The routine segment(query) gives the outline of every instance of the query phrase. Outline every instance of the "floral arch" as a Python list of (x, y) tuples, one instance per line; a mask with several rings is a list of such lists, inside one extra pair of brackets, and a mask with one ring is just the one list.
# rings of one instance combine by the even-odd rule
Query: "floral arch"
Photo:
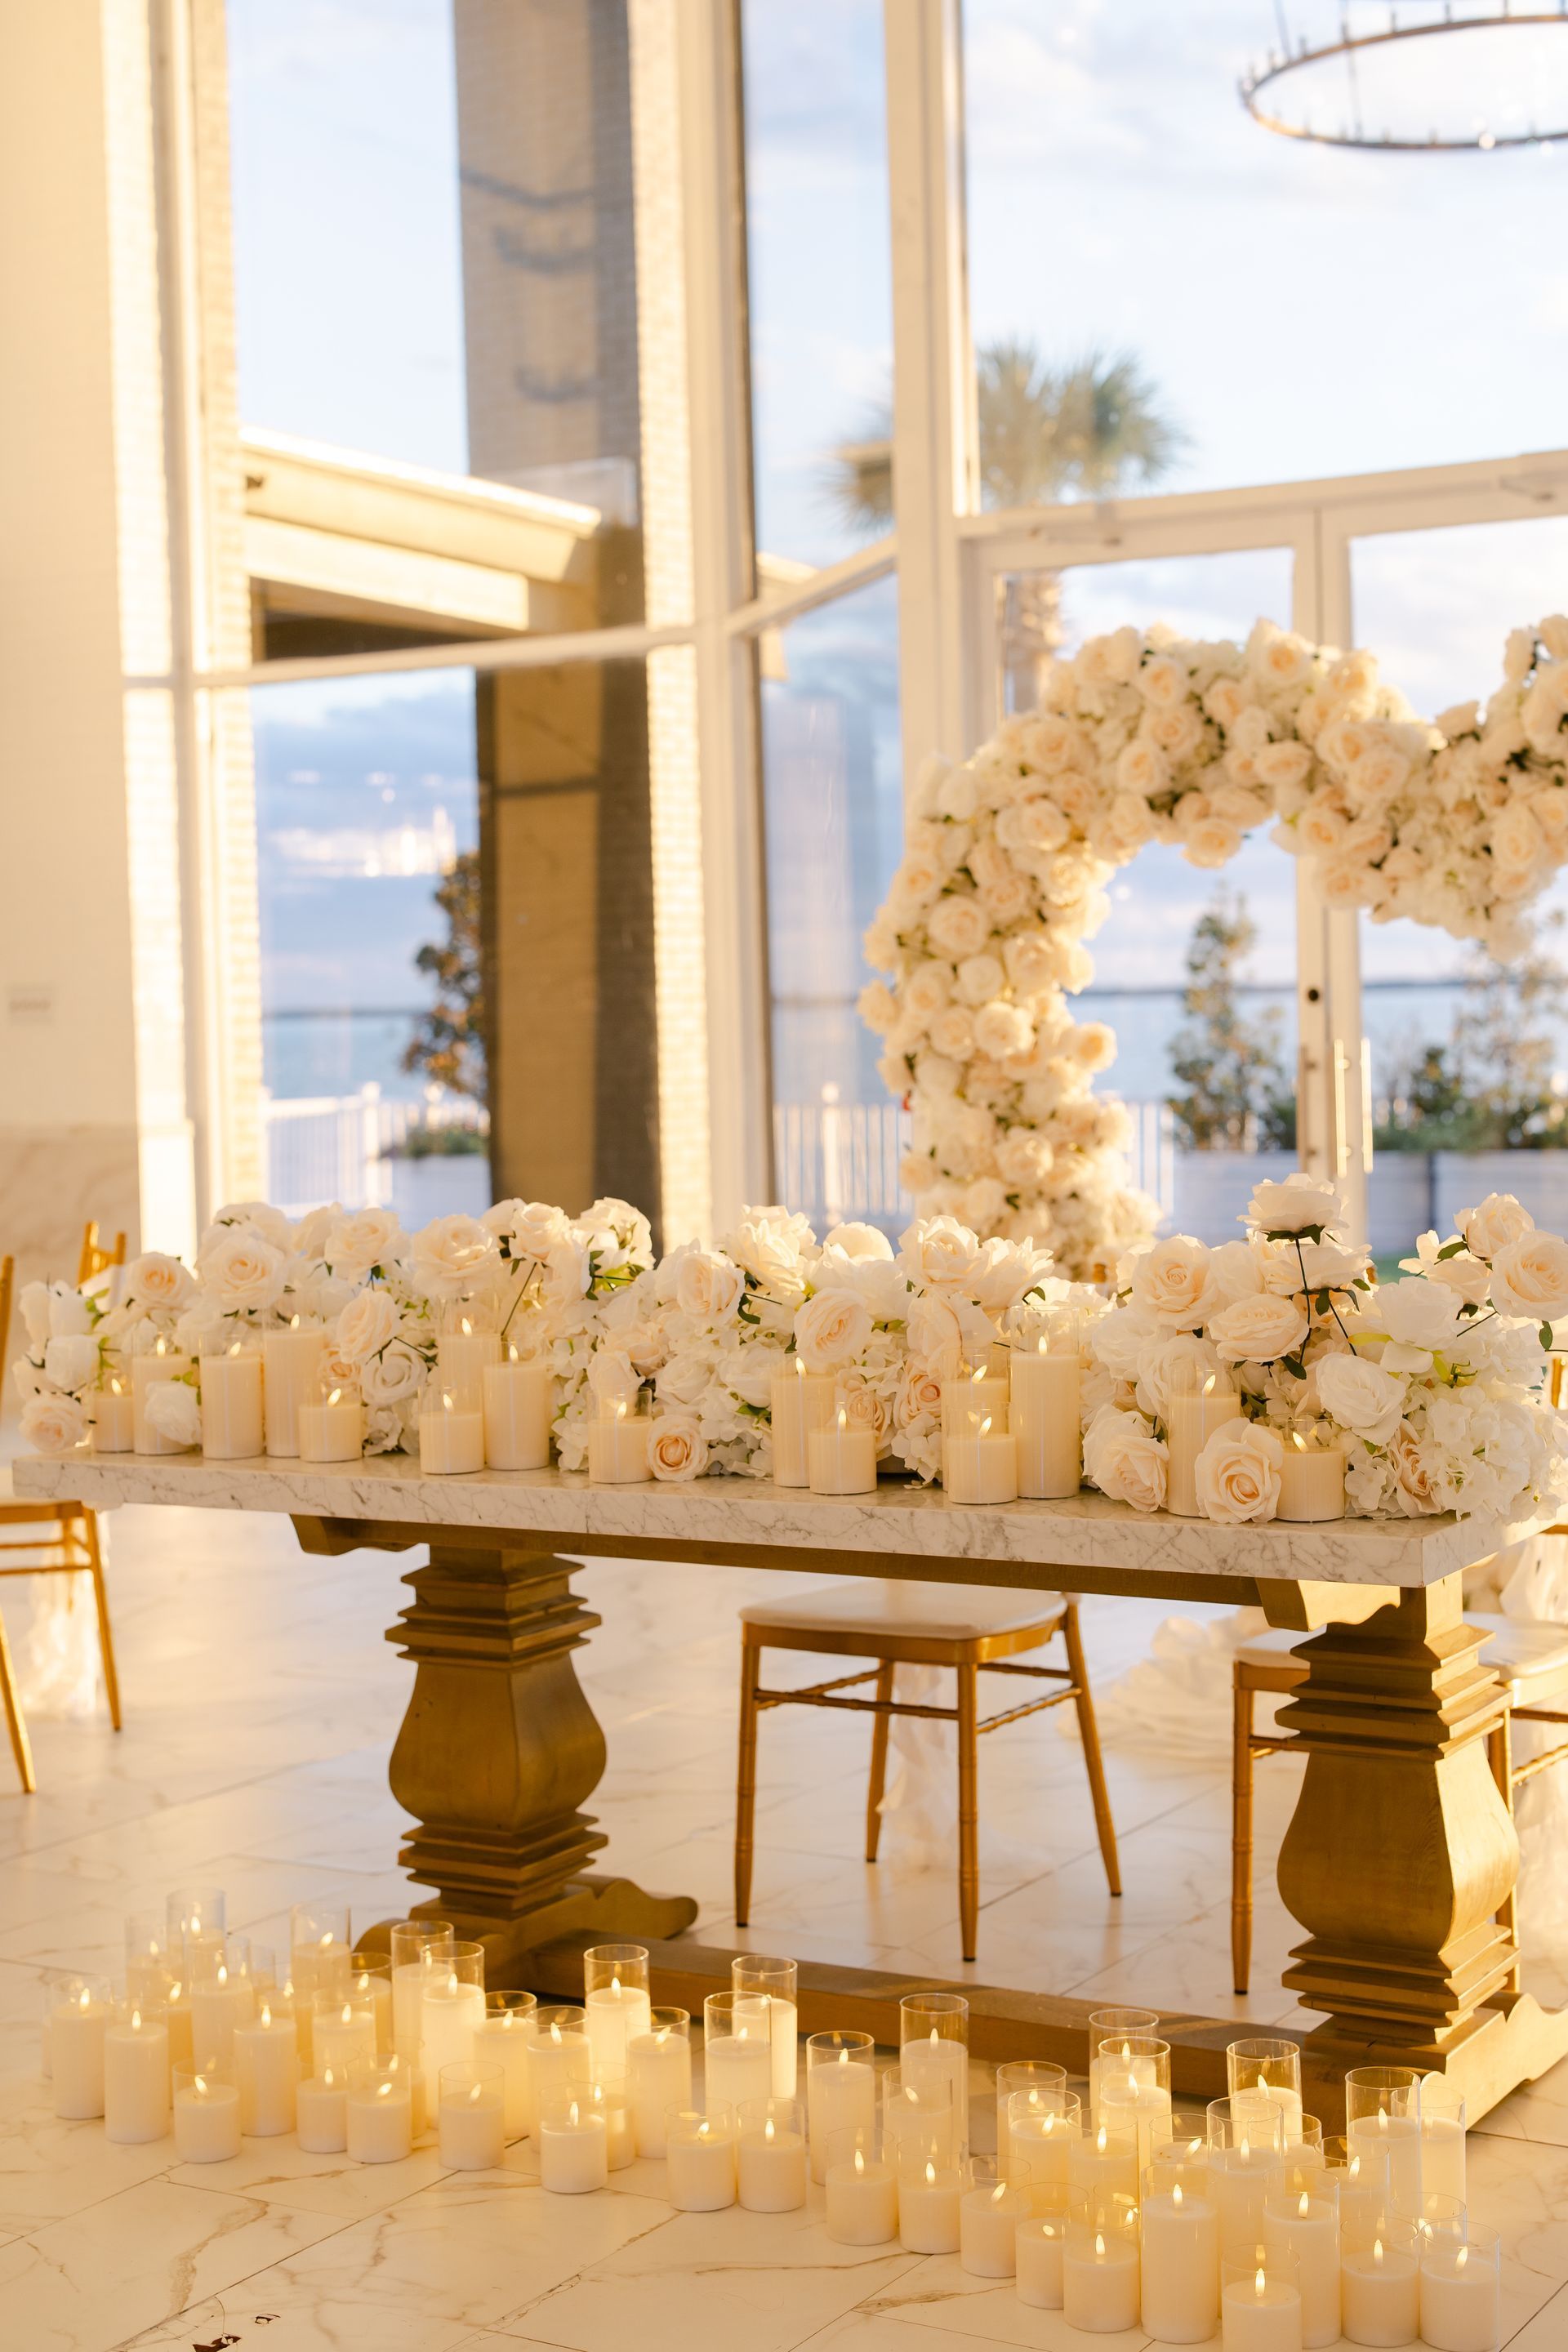
[(1037, 710), (1012, 718), (961, 766), (931, 761), (916, 789), (902, 861), (864, 943), (876, 979), (861, 992), (860, 1012), (883, 1040), (882, 1077), (913, 1111), (912, 1144), (900, 1171), (922, 1214), (954, 1213), (983, 1236), (1029, 1237), (1053, 1250), (1060, 1272), (1079, 1276), (1151, 1237), (1156, 1204), (1127, 1183), (1128, 1113), (1091, 1086), (1117, 1052), (1109, 1024), (1076, 1022), (1067, 1004), (1094, 976), (1087, 944), (1110, 910), (1103, 885), (1151, 840), (1177, 843), (1194, 867), (1222, 868), (1250, 830), (1271, 820), (1280, 846), (1309, 860), (1331, 907), (1364, 909), (1379, 923), (1406, 916), (1508, 958), (1524, 944), (1526, 908), (1568, 857), (1568, 617), (1555, 616), (1509, 635), (1502, 683), (1489, 699), (1420, 719), (1364, 652), (1339, 653), (1260, 620), (1245, 644), (1185, 640), (1162, 626), (1100, 635), (1047, 670)]

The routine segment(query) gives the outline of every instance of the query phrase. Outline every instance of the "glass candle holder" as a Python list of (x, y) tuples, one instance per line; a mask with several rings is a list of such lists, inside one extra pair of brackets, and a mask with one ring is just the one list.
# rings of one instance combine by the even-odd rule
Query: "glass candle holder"
[(449, 1302), (444, 1310), (437, 1343), (437, 1363), (432, 1384), (451, 1392), (463, 1411), (482, 1412), (485, 1370), (501, 1360), (501, 1342), (493, 1314), (476, 1301)]
[(411, 2154), (413, 2139), (413, 2105), (409, 2070), (394, 2053), (385, 2057), (362, 2058), (351, 2066), (345, 2096), (345, 2149), (352, 2161), (373, 2164), (398, 2161)]
[(1080, 1332), (1077, 1317), (1064, 1318), (1064, 1328), (1040, 1336), (1035, 1348), (1009, 1351), (1009, 1426), (1016, 1440), (1019, 1494), (1026, 1498), (1060, 1498), (1076, 1495), (1081, 1483)]
[(171, 2073), (167, 2029), (160, 2017), (145, 2016), (137, 2001), (115, 2003), (105, 2027), (103, 2041), (103, 2094), (104, 2139), (114, 2144), (139, 2144), (162, 2139), (169, 2132)]
[(1302, 2313), (1299, 2263), (1288, 2252), (1270, 2257), (1261, 2249), (1254, 2249), (1253, 2257), (1243, 2263), (1222, 2263), (1221, 2322), (1223, 2352), (1299, 2352), (1302, 2345)]
[(312, 2052), (316, 2070), (331, 2065), (346, 2079), (352, 2063), (378, 2056), (375, 2007), (371, 1996), (358, 1998), (350, 1993), (317, 1992), (312, 1998)]
[(110, 1990), (106, 1979), (60, 1972), (47, 1991), (48, 2027), (47, 2038), (55, 2115), (61, 2119), (82, 2120), (101, 2116), (104, 2112), (104, 2041), (112, 2011)]
[(172, 1955), (182, 1955), (204, 1938), (221, 1937), (226, 1929), (226, 1896), (221, 1887), (193, 1885), (174, 1890), (166, 1899), (165, 1919), (166, 1936)]
[(1390, 2194), (1396, 2205), (1411, 2206), (1418, 2196), (1421, 2184), (1421, 2147), (1419, 2119), (1420, 2074), (1414, 2068), (1369, 2066), (1351, 2070), (1346, 2076), (1347, 2139), (1352, 2151), (1380, 2150), (1388, 2158)]
[(451, 1949), (456, 1933), (450, 1922), (431, 1918), (395, 1922), (388, 1932), (393, 2007), (393, 2034), (395, 2046), (405, 2051), (417, 2048), (425, 1951), (434, 1954)]
[(258, 1340), (225, 1324), (204, 1333), (199, 1340), (203, 1454), (209, 1459), (254, 1459), (264, 1453), (262, 1358)]
[(1053, 2095), (1066, 2094), (1068, 2083), (1066, 2069), (1046, 2061), (1021, 2060), (1003, 2063), (996, 2067), (994, 2082), (997, 2116), (997, 2147), (999, 2154), (1004, 2154), (1009, 2115), (1009, 2104), (1014, 2093), (1033, 2094), (1031, 2103), (1045, 2111), (1054, 2111)]
[(296, 2128), (299, 2063), (295, 2021), (290, 2008), (277, 1989), (268, 1987), (257, 1994), (251, 2017), (235, 2025), (233, 2035), (235, 2077), (239, 2097), (240, 2127), (245, 2137), (258, 2138), (279, 2137)]
[(1286, 2257), (1293, 2258), (1298, 2267), (1302, 2345), (1309, 2349), (1338, 2343), (1341, 2332), (1340, 2266), (1342, 2247), (1338, 2179), (1321, 2171), (1300, 2188), (1282, 2179), (1265, 2196), (1262, 2242), (1268, 2267), (1276, 2267)]
[(1063, 2305), (1065, 2251), (1068, 2227), (1068, 2207), (1066, 2191), (1041, 2200), (1037, 2183), (1032, 2200), (1036, 2210), (1017, 2226), (1015, 2242), (1016, 2291), (1019, 2303), (1036, 2309), (1060, 2310)]
[(868, 2032), (834, 2030), (812, 2035), (806, 2042), (805, 2101), (812, 2181), (825, 2184), (830, 2141), (841, 2130), (864, 2127), (875, 2132), (878, 2105), (874, 2039)]
[(952, 2158), (949, 2140), (906, 2128), (892, 2153), (897, 2172), (900, 2242), (907, 2252), (921, 2253), (953, 2253), (960, 2249), (962, 2196), (968, 2185), (967, 2167)]
[(1419, 2253), (1423, 2243), (1436, 2238), (1463, 2239), (1468, 2233), (1468, 2215), (1466, 2201), (1437, 2191), (1424, 2190), (1412, 2207), (1394, 2203), (1391, 2210), (1394, 2220), (1408, 2226)]
[(807, 1441), (808, 1483), (811, 1492), (831, 1497), (876, 1492), (878, 1454), (876, 1431), (850, 1423), (847, 1405), (840, 1400), (831, 1416), (819, 1427), (810, 1431)]
[(1136, 2326), (1140, 2305), (1140, 2269), (1137, 2200), (1096, 2186), (1075, 2188), (1070, 2197), (1063, 2263), (1063, 2314), (1068, 2326), (1087, 2333), (1112, 2333)]
[(1064, 2196), (1070, 2179), (1071, 2148), (1081, 2138), (1081, 2105), (1077, 2093), (1031, 2084), (1010, 2094), (998, 2130), (998, 2159), (1004, 2168), (1026, 2168), (1027, 2177), (1049, 2200), (1059, 2188)]
[(1281, 2153), (1286, 2185), (1299, 2189), (1307, 2185), (1311, 2176), (1320, 2175), (1326, 2169), (1324, 2138), (1321, 2119), (1302, 2113), (1292, 2126), (1287, 2120), (1287, 2135)]
[(1207, 2196), (1209, 2152), (1205, 2130), (1205, 2137), (1176, 2137), (1155, 2150), (1143, 2185), (1149, 2194), (1169, 2194), (1173, 2186), (1179, 2181), (1185, 2194)]
[(1464, 2201), (1467, 2191), (1466, 2147), (1467, 2113), (1465, 2099), (1450, 2078), (1436, 2074), (1423, 2075), (1418, 2087), (1421, 2183), (1424, 2192), (1435, 2192)]
[(507, 1341), (501, 1360), (483, 1367), (482, 1397), (486, 1461), (489, 1466), (513, 1471), (549, 1467), (555, 1391), (554, 1377), (547, 1361), (523, 1359), (515, 1341)]
[(931, 2075), (906, 2082), (900, 2069), (886, 2071), (881, 2077), (884, 2149), (896, 2172), (900, 2169), (900, 2150), (905, 2140), (916, 2137), (929, 2148), (934, 2146), (940, 2153), (940, 2169), (956, 2165), (963, 2149), (953, 2102), (952, 2080)]
[(177, 1973), (183, 1956), (183, 1936), (170, 1934), (164, 1913), (147, 1911), (127, 1916), (124, 1926), (124, 1957), (128, 1990), (132, 1990), (132, 1979), (137, 1970), (153, 1971), (160, 1978), (171, 1971)]
[(1100, 2047), (1099, 2121), (1118, 2129), (1131, 2126), (1137, 2137), (1139, 2179), (1150, 2162), (1154, 2146), (1167, 2144), (1172, 2135), (1171, 2047), (1167, 2042), (1146, 2034), (1108, 2038)]
[(122, 1454), (134, 1450), (133, 1371), (125, 1356), (106, 1354), (101, 1382), (89, 1396), (92, 1421), (92, 1447), (97, 1454)]
[(501, 2066), (485, 2058), (445, 2063), (439, 2067), (437, 2112), (440, 2163), (448, 2169), (475, 2170), (500, 2168), (504, 2157), (504, 2090)]
[(587, 2194), (605, 2185), (609, 2165), (609, 2108), (602, 2084), (587, 2084), (563, 2087), (546, 2095), (539, 2105), (537, 2135), (542, 2187), (554, 2194)]
[(636, 2150), (629, 2107), (627, 2072), (624, 2067), (595, 2069), (585, 2093), (588, 2107), (602, 2116), (606, 2129), (606, 2164), (611, 2172), (627, 2168), (635, 2161)]
[(327, 1348), (327, 1333), (319, 1326), (307, 1325), (296, 1315), (288, 1327), (267, 1332), (263, 1337), (264, 1411), (267, 1454), (274, 1457), (298, 1456), (300, 1410), (315, 1397), (321, 1358)]
[(195, 2064), (209, 2063), (233, 2074), (235, 2028), (254, 2015), (255, 1991), (250, 1974), (250, 1948), (247, 1937), (229, 1935), (220, 1940), (205, 1937), (188, 1949), (193, 2051)]
[(626, 2069), (630, 2036), (647, 2030), (651, 2011), (647, 1949), (633, 1943), (613, 1943), (591, 1948), (584, 1953), (585, 2024), (595, 2074), (605, 2068)]
[(1386, 2216), (1372, 2221), (1342, 2200), (1341, 2307), (1342, 2330), (1352, 2342), (1369, 2347), (1398, 2347), (1415, 2342), (1420, 2324), (1419, 2265), (1415, 2234), (1409, 2223)]
[(371, 2001), (374, 2011), (377, 2056), (386, 2056), (393, 2047), (393, 2013), (390, 1958), (387, 1953), (373, 1950), (355, 1949), (350, 1958), (347, 1990), (352, 2000)]
[(1496, 2233), (1467, 2233), (1461, 2237), (1436, 2237), (1422, 2245), (1419, 2257), (1419, 2326), (1421, 2341), (1436, 2352), (1496, 2352), (1501, 2341), (1500, 2282), (1500, 2241)]
[(205, 2163), (226, 2160), (240, 2154), (241, 2130), (238, 2089), (228, 2069), (222, 2067), (177, 2067), (174, 2070), (172, 2110), (173, 2129), (176, 2158), (182, 2163)]
[(1089, 2013), (1086, 2058), (1089, 2079), (1087, 2118), (1091, 2124), (1099, 2121), (1100, 2049), (1107, 2041), (1128, 2042), (1134, 2036), (1155, 2036), (1160, 2021), (1158, 2015), (1148, 2010), (1131, 2007), (1110, 2007)]
[(1016, 2269), (1016, 2235), (1019, 2225), (1031, 2217), (1031, 2200), (1026, 2170), (1022, 2180), (1015, 2180), (1007, 2162), (977, 2156), (970, 2159), (969, 2182), (960, 2200), (960, 2267), (974, 2276), (1013, 2279)]
[(836, 1381), (831, 1374), (812, 1374), (798, 1355), (791, 1355), (773, 1375), (770, 1394), (772, 1476), (775, 1486), (805, 1488), (809, 1478), (808, 1444), (812, 1433), (827, 1425), (836, 1411)]
[(503, 2077), (503, 2111), (505, 2137), (509, 2142), (526, 2137), (530, 2128), (529, 2088), (530, 2052), (538, 2004), (535, 1996), (526, 1991), (486, 1991), (483, 2016), (476, 2029), (473, 2055), (500, 2064)]
[(353, 1950), (350, 1906), (346, 1899), (293, 1906), (289, 1916), (289, 1972), (295, 1987), (296, 1999), (309, 2005), (318, 1990), (336, 1991), (346, 1983), (346, 1972)]
[(647, 2029), (628, 2041), (627, 2084), (632, 2131), (637, 2153), (641, 2157), (664, 2158), (666, 2116), (670, 2109), (690, 2111), (692, 2076), (689, 2013), (683, 2009), (667, 2006), (652, 2008)]
[(737, 2170), (733, 2113), (723, 2105), (704, 2111), (670, 2107), (665, 2119), (668, 2200), (682, 2211), (708, 2211), (725, 2208), (735, 2202)]
[(1130, 2122), (1120, 2125), (1102, 2123), (1068, 2143), (1068, 2183), (1075, 2195), (1092, 2194), (1107, 2201), (1118, 2198), (1136, 2202), (1139, 2189), (1138, 2140), (1136, 2126)]
[(763, 2212), (791, 2211), (805, 2204), (808, 2166), (805, 2110), (799, 2099), (780, 2099), (770, 2095), (742, 2105), (738, 2113), (736, 2136), (738, 2199), (743, 2210)]
[(484, 1468), (484, 1418), (481, 1402), (477, 1398), (470, 1402), (437, 1374), (426, 1388), (418, 1417), (419, 1467), (421, 1475), (467, 1475)]
[(425, 1964), (420, 1993), (419, 2048), (427, 2103), (433, 2111), (438, 2110), (440, 2077), (447, 2067), (472, 2059), (475, 2037), (485, 2019), (484, 1947), (476, 1941), (456, 1940)]
[(1283, 2174), (1283, 2113), (1278, 2106), (1244, 2097), (1239, 2104), (1227, 2097), (1211, 2102), (1207, 2110), (1210, 2190), (1220, 2216), (1222, 2259), (1240, 2265), (1249, 2262), (1262, 2239), (1263, 2205), (1268, 2191), (1279, 2184)]
[(826, 2233), (837, 2242), (851, 2245), (879, 2245), (893, 2242), (898, 2229), (897, 2179), (892, 2166), (879, 2154), (875, 2125), (862, 2122), (840, 2126), (827, 2134), (824, 2172)]
[(960, 2146), (966, 2146), (969, 2138), (969, 2003), (964, 1997), (951, 1993), (924, 1992), (903, 1996), (900, 2004), (900, 2071), (903, 2083), (923, 2093), (927, 2085), (946, 2079), (952, 2082), (953, 2112)]
[(1145, 2330), (1159, 2343), (1184, 2344), (1208, 2341), (1218, 2323), (1220, 2307), (1220, 2228), (1218, 2210), (1209, 2191), (1205, 2168), (1169, 2167), (1161, 2184), (1152, 2173), (1140, 2207), (1140, 2253), (1142, 2271), (1142, 2322)]
[(1300, 2044), (1289, 2039), (1265, 2037), (1240, 2040), (1228, 2045), (1226, 2054), (1228, 2092), (1233, 2102), (1248, 2099), (1279, 2105), (1284, 2117), (1283, 2141), (1288, 2145), (1297, 2137), (1296, 2126), (1302, 2110)]
[(603, 1400), (598, 1416), (588, 1422), (588, 1470), (591, 1482), (605, 1484), (636, 1484), (651, 1482), (652, 1473), (648, 1457), (649, 1419), (625, 1397)]
[(584, 2008), (573, 2004), (536, 2008), (528, 2049), (528, 2112), (531, 2130), (536, 2130), (541, 2104), (561, 2091), (584, 2089), (592, 2080), (592, 2063)]
[(772, 2096), (795, 2098), (798, 2092), (798, 1964), (790, 1958), (746, 1954), (736, 1956), (731, 1962), (731, 1990), (738, 1993), (756, 1995), (773, 2003), (770, 2025), (773, 2062)]
[(773, 2005), (767, 1994), (738, 1993), (731, 1990), (707, 1996), (704, 2004), (703, 2077), (705, 2105), (728, 2106), (732, 2112), (755, 2100), (772, 2095), (773, 2068), (772, 2042)]

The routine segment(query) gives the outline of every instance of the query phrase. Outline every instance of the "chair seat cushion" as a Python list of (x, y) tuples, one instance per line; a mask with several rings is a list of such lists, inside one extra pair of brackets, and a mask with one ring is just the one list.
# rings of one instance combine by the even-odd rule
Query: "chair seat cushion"
[[(1510, 1686), (1514, 1706), (1549, 1704), (1568, 1690), (1568, 1626), (1478, 1613), (1468, 1613), (1466, 1622), (1487, 1635), (1481, 1657)], [(1254, 1667), (1276, 1669), (1289, 1663), (1291, 1648), (1307, 1637), (1289, 1630), (1270, 1630), (1240, 1645), (1236, 1654), (1237, 1660)]]
[(846, 1576), (836, 1584), (775, 1601), (758, 1600), (742, 1608), (742, 1622), (758, 1630), (830, 1631), (837, 1635), (859, 1633), (870, 1637), (900, 1633), (938, 1639), (968, 1640), (1047, 1625), (1058, 1616), (1065, 1603), (1059, 1592), (1023, 1592), (980, 1586), (910, 1582)]

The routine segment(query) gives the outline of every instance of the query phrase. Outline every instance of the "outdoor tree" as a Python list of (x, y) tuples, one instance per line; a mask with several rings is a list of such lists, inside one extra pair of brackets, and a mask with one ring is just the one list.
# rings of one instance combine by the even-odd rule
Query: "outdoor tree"
[(1256, 945), (1257, 929), (1243, 898), (1222, 888), (1196, 922), (1188, 946), (1183, 1006), (1187, 1021), (1172, 1043), (1172, 1073), (1185, 1091), (1168, 1097), (1189, 1148), (1195, 1150), (1291, 1150), (1295, 1140), (1295, 1108), (1279, 1056), (1279, 1013), (1272, 1008), (1252, 1020), (1243, 1013), (1238, 996), (1238, 970)]
[(482, 984), (479, 859), (477, 850), (461, 853), (434, 892), (435, 904), (447, 922), (446, 939), (421, 946), (414, 960), (416, 968), (436, 982), (436, 1000), (419, 1018), (402, 1058), (405, 1070), (420, 1073), (449, 1090), (484, 1102), (487, 1091), (485, 1015)]
[(1556, 1044), (1549, 1024), (1563, 1003), (1565, 975), (1547, 941), (1539, 934), (1526, 955), (1505, 966), (1478, 952), (1471, 958), (1449, 1039), (1406, 1047), (1399, 1061), (1374, 1140), (1384, 1150), (1469, 1151), (1568, 1147), (1568, 1102), (1554, 1082)]

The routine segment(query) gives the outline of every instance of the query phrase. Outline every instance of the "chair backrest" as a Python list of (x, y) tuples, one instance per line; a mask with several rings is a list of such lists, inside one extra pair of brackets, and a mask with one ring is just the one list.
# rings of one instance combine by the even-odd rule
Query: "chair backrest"
[(6, 1343), (14, 1294), (14, 1258), (6, 1255), (0, 1259), (0, 1382), (5, 1378), (8, 1365)]
[(112, 1250), (100, 1247), (100, 1230), (97, 1220), (88, 1222), (85, 1227), (79, 1265), (78, 1281), (79, 1285), (112, 1266), (123, 1265), (125, 1260), (127, 1236), (124, 1232), (117, 1232)]

